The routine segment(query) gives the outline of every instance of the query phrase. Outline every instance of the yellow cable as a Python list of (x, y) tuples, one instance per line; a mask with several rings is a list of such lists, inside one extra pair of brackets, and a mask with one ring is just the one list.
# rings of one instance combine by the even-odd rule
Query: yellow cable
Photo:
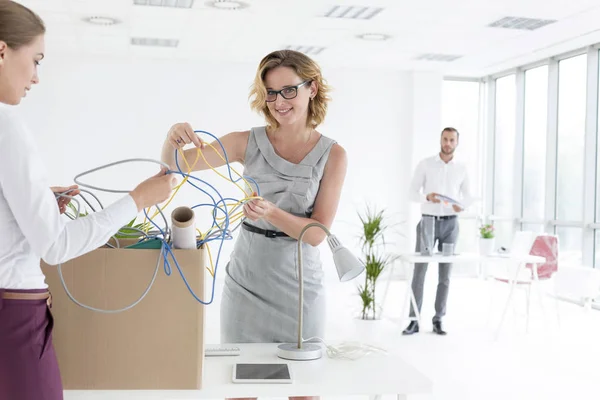
[(210, 268), (207, 267), (208, 270), (212, 277), (214, 278), (215, 274), (214, 270), (214, 266), (212, 257), (210, 249), (210, 245), (206, 244), (208, 256), (209, 256)]
[[(151, 221), (159, 214), (159, 210), (166, 208), (174, 198), (180, 189), (188, 180), (193, 168), (199, 160), (200, 156), (208, 167), (219, 176), (237, 186), (244, 194), (244, 198), (235, 203), (225, 204), (227, 208), (230, 207), (235, 208), (239, 205), (252, 200), (263, 198), (249, 193), (236, 182), (217, 171), (206, 159), (201, 148), (197, 148), (196, 158), (192, 166), (190, 166), (185, 155), (181, 149), (177, 149), (178, 153), (181, 155), (187, 169), (186, 175), (181, 183), (174, 188), (174, 192), (164, 205), (160, 208), (156, 205), (157, 210), (150, 218)], [(244, 215), (243, 211), (234, 214), (228, 213), (229, 224), (239, 221)], [(214, 279), (214, 268), (210, 246), (206, 243), (210, 265), (207, 269)], [(247, 187), (252, 188), (248, 181), (234, 168), (229, 165), (230, 170), (243, 180)], [(205, 143), (211, 147), (220, 158), (227, 163), (227, 161), (217, 150), (211, 143)], [(152, 226), (145, 217), (142, 226), (146, 228), (146, 234)], [(212, 230), (212, 227), (205, 235), (197, 228), (201, 241), (208, 236)], [(214, 215), (216, 221), (226, 220), (226, 217), (218, 217)], [(219, 229), (223, 230), (223, 224), (216, 223)], [(151, 206), (145, 212), (149, 214)]]
[[(199, 147), (197, 150), (202, 157), (207, 166), (214, 172), (219, 176), (224, 179), (231, 182), (239, 188), (243, 192), (245, 196), (249, 196), (248, 195), (247, 191), (243, 188), (236, 182), (225, 176), (216, 170), (206, 159), (203, 153)], [(244, 177), (238, 172), (230, 165), (230, 169), (245, 182), (247, 186), (251, 188), (251, 187)], [(217, 154), (223, 161), (227, 160), (210, 144), (208, 144)]]

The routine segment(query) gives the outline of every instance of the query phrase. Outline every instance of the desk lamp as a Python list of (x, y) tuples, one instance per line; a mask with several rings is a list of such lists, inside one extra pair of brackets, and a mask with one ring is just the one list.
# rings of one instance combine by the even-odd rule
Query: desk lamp
[(279, 345), (277, 355), (281, 358), (291, 360), (312, 360), (319, 359), (322, 355), (322, 349), (320, 345), (312, 343), (303, 343), (302, 335), (303, 321), (303, 274), (302, 251), (302, 239), (305, 233), (309, 228), (318, 227), (325, 231), (327, 235), (327, 242), (330, 247), (339, 278), (341, 282), (349, 281), (361, 274), (365, 267), (347, 248), (342, 245), (335, 235), (331, 234), (327, 227), (319, 223), (308, 223), (302, 230), (298, 239), (298, 264), (299, 298), (298, 333), (298, 338), (297, 343), (288, 343)]

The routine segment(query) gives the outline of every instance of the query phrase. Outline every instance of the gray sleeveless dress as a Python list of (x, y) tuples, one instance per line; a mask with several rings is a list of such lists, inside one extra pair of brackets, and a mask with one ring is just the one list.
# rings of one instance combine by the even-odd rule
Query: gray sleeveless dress
[[(230, 260), (227, 265), (220, 314), (222, 343), (277, 342), (293, 342), (297, 341), (298, 307), (297, 240), (287, 237), (272, 238), (240, 228)], [(250, 176), (259, 184), (261, 196), (283, 210), (300, 217), (310, 217), (323, 173), (331, 148), (335, 142), (323, 135), (309, 154), (298, 164), (291, 163), (276, 154), (267, 136), (265, 127), (251, 129), (246, 152), (244, 175)], [(323, 287), (323, 273), (318, 248), (303, 243), (302, 247), (304, 279), (304, 316), (303, 337), (323, 336), (325, 320), (325, 299)], [(263, 229), (280, 230), (263, 220), (252, 221), (246, 222)]]

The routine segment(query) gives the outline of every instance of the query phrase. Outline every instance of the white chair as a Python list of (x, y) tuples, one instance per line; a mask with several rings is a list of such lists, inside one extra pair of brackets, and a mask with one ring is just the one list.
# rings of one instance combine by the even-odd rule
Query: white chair
[[(495, 337), (498, 337), (505, 319), (513, 297), (515, 287), (523, 287), (527, 289), (526, 296), (527, 294), (527, 330), (529, 323), (530, 293), (531, 283), (537, 280), (537, 268), (523, 268), (526, 263), (522, 260), (525, 256), (529, 255), (532, 249), (533, 239), (534, 234), (530, 231), (521, 231), (515, 233), (511, 246), (508, 254), (503, 254), (500, 260), (505, 259), (502, 263), (504, 267), (502, 271), (497, 271), (495, 267), (491, 272), (492, 282), (508, 283), (510, 287), (509, 292), (496, 333)], [(488, 310), (488, 319), (492, 313), (493, 290), (490, 290), (490, 304)], [(541, 291), (538, 291), (540, 301), (540, 305), (543, 310)], [(526, 281), (529, 285), (521, 285)]]
[(581, 266), (570, 266), (568, 267), (562, 267), (556, 274), (554, 283), (555, 295), (559, 298), (575, 302), (581, 304), (587, 310), (591, 309), (592, 303), (600, 294), (600, 270), (589, 267)]

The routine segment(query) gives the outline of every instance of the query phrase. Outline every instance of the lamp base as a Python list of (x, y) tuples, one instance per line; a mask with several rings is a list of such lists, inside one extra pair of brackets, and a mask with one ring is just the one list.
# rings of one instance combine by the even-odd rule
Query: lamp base
[(320, 345), (309, 343), (303, 343), (302, 348), (298, 348), (297, 344), (282, 344), (278, 346), (277, 356), (284, 359), (298, 361), (305, 361), (318, 359), (322, 357), (322, 349)]

